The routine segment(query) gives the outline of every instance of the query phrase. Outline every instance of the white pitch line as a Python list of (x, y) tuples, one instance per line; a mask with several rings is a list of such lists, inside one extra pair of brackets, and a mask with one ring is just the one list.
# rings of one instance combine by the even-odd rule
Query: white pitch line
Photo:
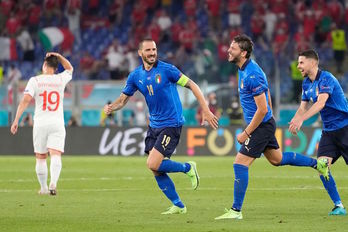
[[(92, 178), (88, 177), (74, 178), (60, 178), (60, 181), (107, 181), (126, 180), (149, 180), (154, 178), (152, 176), (146, 177), (133, 177), (129, 176), (127, 177), (100, 177)], [(252, 176), (251, 174), (250, 179), (283, 179), (287, 180), (298, 179), (316, 179), (320, 176), (315, 175), (311, 176), (289, 176), (291, 175), (285, 176)], [(38, 181), (34, 178), (30, 178), (32, 179), (10, 179), (6, 180), (4, 179), (0, 179), (0, 183), (15, 183), (30, 182), (34, 182)], [(222, 175), (219, 175), (215, 176), (201, 176), (201, 179), (225, 178), (228, 178), (233, 179), (235, 178), (231, 175), (220, 176)], [(334, 178), (336, 179), (334, 180), (348, 180), (348, 176), (338, 176)]]
[[(94, 180), (103, 181), (122, 180), (136, 180), (153, 179), (150, 177), (110, 177), (102, 177), (94, 178), (83, 177), (79, 178), (61, 178), (58, 180), (63, 181), (96, 181)], [(34, 182), (38, 181), (34, 178), (30, 179), (14, 179), (4, 180), (0, 180), (0, 183), (4, 183), (23, 182)]]
[[(152, 190), (152, 188), (146, 188), (148, 189), (142, 188), (110, 188), (106, 189), (100, 188), (102, 189), (59, 189), (59, 192), (112, 192), (123, 191), (121, 192)], [(248, 191), (295, 191), (304, 190), (309, 191), (324, 190), (324, 188), (319, 186), (303, 186), (305, 187), (301, 187), (279, 188), (248, 188)], [(26, 192), (36, 192), (36, 190), (28, 189), (0, 189), (0, 193), (5, 193)], [(207, 187), (203, 187), (198, 189), (198, 191), (207, 191), (226, 190), (231, 191), (234, 189), (232, 188), (227, 188)], [(178, 188), (179, 191), (190, 191), (193, 189), (189, 188)], [(348, 187), (340, 187), (339, 190), (348, 190)]]

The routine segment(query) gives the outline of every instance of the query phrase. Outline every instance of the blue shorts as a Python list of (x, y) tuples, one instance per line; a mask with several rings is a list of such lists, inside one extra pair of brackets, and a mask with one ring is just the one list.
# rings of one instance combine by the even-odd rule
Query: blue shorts
[(175, 150), (177, 145), (178, 145), (180, 138), (182, 128), (181, 126), (179, 127), (174, 127), (154, 128), (148, 127), (147, 135), (145, 139), (145, 153), (149, 154), (149, 152), (153, 149), (151, 148), (155, 148), (165, 157), (170, 158), (172, 154)]
[(272, 118), (270, 119), (266, 122), (261, 123), (253, 132), (250, 136), (242, 145), (239, 151), (240, 153), (250, 157), (257, 158), (259, 158), (261, 155), (266, 149), (267, 148), (278, 149), (279, 147), (278, 143), (275, 136), (276, 125), (275, 121), (272, 116)]
[(347, 165), (348, 163), (348, 126), (346, 126), (342, 128), (337, 130), (331, 131), (323, 131), (321, 137), (319, 144), (317, 157), (325, 156), (333, 158), (332, 163), (333, 163), (341, 156), (343, 157)]

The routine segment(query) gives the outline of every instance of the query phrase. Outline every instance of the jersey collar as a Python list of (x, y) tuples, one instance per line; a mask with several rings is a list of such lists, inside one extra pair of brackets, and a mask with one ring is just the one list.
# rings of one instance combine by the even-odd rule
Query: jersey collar
[[(153, 66), (149, 71), (153, 68), (155, 67), (155, 69), (158, 65), (158, 59), (157, 59)], [(144, 64), (142, 64), (142, 69), (145, 70)]]
[(246, 60), (240, 69), (241, 71), (245, 71), (244, 70), (249, 63), (250, 63), (251, 59), (250, 58)]
[(315, 80), (319, 80), (321, 74), (321, 70), (319, 68), (315, 79)]
[(306, 76), (311, 83), (313, 83), (315, 81), (318, 81), (320, 77), (322, 71), (319, 69), (318, 70), (318, 71), (316, 75), (316, 77), (314, 81), (312, 82), (310, 78), (307, 76)]

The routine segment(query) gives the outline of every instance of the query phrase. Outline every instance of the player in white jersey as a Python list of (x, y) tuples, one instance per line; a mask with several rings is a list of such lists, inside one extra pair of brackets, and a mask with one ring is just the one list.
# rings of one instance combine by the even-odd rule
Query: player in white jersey
[[(61, 155), (64, 151), (65, 137), (65, 133), (63, 109), (64, 90), (66, 85), (72, 78), (73, 67), (69, 61), (61, 55), (57, 53), (50, 52), (46, 54), (42, 68), (42, 74), (31, 78), (26, 86), (23, 97), (17, 109), (16, 116), (11, 127), (11, 133), (14, 134), (17, 132), (19, 120), (21, 116), (33, 98), (35, 99), (35, 108), (33, 132), (34, 151), (36, 156), (36, 172), (41, 188), (38, 194), (47, 194), (56, 195), (56, 189), (62, 165), (61, 159)], [(50, 169), (51, 178), (49, 188), (47, 184), (47, 179), (48, 173), (46, 160), (49, 152), (51, 158)], [(65, 70), (61, 73), (55, 74), (58, 67), (59, 61)]]

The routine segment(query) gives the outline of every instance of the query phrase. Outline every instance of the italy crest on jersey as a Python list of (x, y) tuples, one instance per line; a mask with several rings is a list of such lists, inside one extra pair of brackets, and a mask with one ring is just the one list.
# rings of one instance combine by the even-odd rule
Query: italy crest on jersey
[(155, 80), (157, 84), (160, 84), (161, 82), (161, 75), (160, 74), (156, 74)]

